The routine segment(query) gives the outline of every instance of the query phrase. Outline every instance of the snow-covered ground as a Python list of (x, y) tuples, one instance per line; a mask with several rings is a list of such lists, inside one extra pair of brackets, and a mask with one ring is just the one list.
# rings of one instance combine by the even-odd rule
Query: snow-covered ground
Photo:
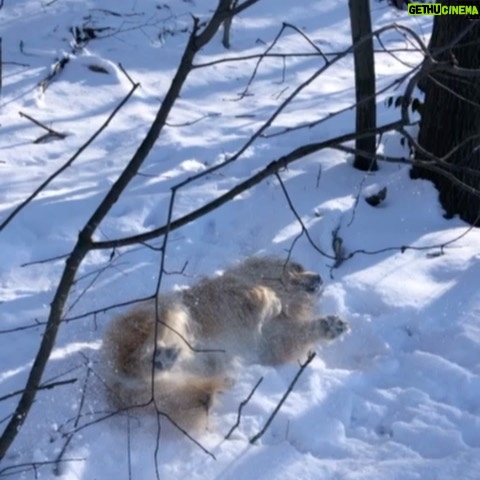
[[(312, 241), (303, 233), (278, 180), (272, 177), (213, 212), (169, 235), (162, 289), (180, 288), (252, 254), (291, 255), (323, 276), (327, 286), (317, 309), (345, 317), (352, 331), (340, 341), (318, 347), (318, 355), (306, 369), (265, 435), (253, 446), (249, 442), (270, 415), (299, 369), (297, 364), (273, 368), (254, 366), (240, 373), (233, 388), (222, 395), (212, 413), (210, 431), (194, 436), (215, 458), (165, 424), (159, 431), (154, 419), (119, 416), (100, 421), (108, 410), (97, 374), (103, 328), (118, 309), (95, 315), (82, 314), (154, 293), (161, 253), (145, 246), (119, 249), (110, 262), (111, 250), (98, 250), (88, 255), (70, 297), (66, 316), (43, 382), (77, 379), (74, 383), (39, 392), (30, 414), (0, 467), (0, 476), (26, 479), (55, 477), (53, 463), (74, 430), (57, 474), (66, 479), (162, 478), (251, 479), (426, 480), (477, 479), (480, 468), (480, 233), (457, 219), (445, 220), (434, 189), (427, 181), (410, 181), (406, 165), (381, 163), (379, 171), (368, 175), (352, 168), (350, 156), (329, 149), (296, 162), (280, 173), (285, 188)], [(96, 131), (132, 86), (118, 64), (141, 86), (98, 139), (0, 232), (0, 397), (22, 388), (43, 333), (45, 319), (64, 264), (63, 258), (42, 262), (69, 253), (82, 226), (137, 149), (175, 73), (192, 22), (190, 12), (207, 19), (217, 2), (78, 0), (8, 0), (0, 11), (0, 33), (3, 39), (3, 84), (0, 115), (0, 222), (43, 181), (56, 170)], [(257, 60), (221, 63), (192, 72), (162, 134), (146, 163), (95, 234), (101, 240), (130, 236), (162, 225), (166, 219), (171, 187), (236, 153), (296, 87), (323, 65), (322, 57), (266, 58), (244, 94)], [(317, 126), (268, 138), (269, 134), (324, 117), (353, 103), (352, 58), (346, 56), (312, 83), (277, 117), (270, 128), (238, 160), (178, 190), (173, 218), (185, 215), (222, 194), (295, 147), (353, 131), (353, 111), (340, 114)], [(325, 52), (340, 52), (350, 43), (347, 2), (336, 0), (285, 2), (262, 0), (234, 21), (231, 51), (224, 51), (219, 33), (195, 63), (265, 52), (285, 20), (300, 28)], [(378, 52), (376, 65), (379, 89), (402, 75), (421, 59), (412, 52), (397, 52), (398, 59)], [(430, 30), (428, 21), (394, 11), (383, 3), (372, 3), (375, 28), (397, 21), (411, 26), (426, 40)], [(273, 52), (313, 53), (315, 49), (293, 29), (287, 29)], [(109, 27), (72, 55), (72, 27)], [(349, 258), (337, 268), (320, 251), (332, 255), (332, 232), (337, 229)], [(19, 115), (20, 111), (67, 135), (64, 140), (32, 143), (46, 132)], [(236, 420), (239, 403), (247, 397), (260, 377), (264, 379), (243, 411), (241, 423), (228, 441), (224, 437)], [(43, 92), (39, 86), (57, 59), (68, 53), (71, 59)], [(404, 155), (398, 136), (386, 134), (381, 147), (388, 155)], [(388, 91), (379, 100), (379, 124), (394, 120), (399, 112), (384, 107), (383, 99), (400, 91)], [(385, 187), (389, 190), (385, 202), (376, 208), (365, 203), (365, 195)], [(19, 396), (0, 401), (0, 423), (5, 426)], [(410, 46), (400, 35), (389, 34), (385, 41), (392, 49)], [(149, 245), (161, 246), (161, 238)]]

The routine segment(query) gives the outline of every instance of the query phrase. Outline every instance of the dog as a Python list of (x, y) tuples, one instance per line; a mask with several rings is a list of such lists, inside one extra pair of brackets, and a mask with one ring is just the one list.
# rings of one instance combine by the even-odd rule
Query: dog
[(252, 257), (225, 271), (222, 275), (205, 279), (188, 289), (159, 295), (156, 299), (141, 304), (114, 319), (107, 327), (103, 343), (104, 358), (108, 373), (105, 378), (110, 398), (114, 405), (121, 408), (154, 406), (174, 423), (184, 429), (205, 428), (209, 410), (216, 395), (233, 385), (231, 373), (236, 362), (276, 365), (303, 360), (307, 352), (320, 340), (333, 340), (348, 330), (348, 324), (337, 316), (318, 317), (315, 313), (315, 306), (322, 289), (322, 278), (295, 262), (271, 257)]

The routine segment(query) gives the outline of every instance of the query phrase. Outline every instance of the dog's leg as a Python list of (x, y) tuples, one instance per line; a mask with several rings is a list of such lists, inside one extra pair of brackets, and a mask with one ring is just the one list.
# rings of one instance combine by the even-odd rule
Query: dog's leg
[(290, 333), (297, 339), (298, 342), (302, 342), (305, 344), (312, 344), (322, 340), (332, 340), (338, 337), (344, 333), (349, 329), (348, 323), (343, 320), (339, 317), (334, 315), (329, 315), (329, 316), (318, 318), (310, 322), (299, 323), (295, 324), (294, 333)]
[(319, 340), (321, 339), (332, 340), (338, 337), (344, 333), (349, 330), (349, 326), (347, 322), (343, 320), (339, 317), (334, 315), (330, 315), (325, 317), (316, 319), (312, 323), (305, 325), (307, 326), (307, 330), (306, 334), (309, 335), (311, 333), (315, 338)]
[(278, 364), (301, 360), (309, 349), (316, 343), (321, 340), (333, 340), (348, 330), (348, 323), (336, 316), (330, 316), (316, 319), (310, 322), (306, 322), (298, 323), (292, 319), (281, 315), (273, 321), (266, 322), (262, 330), (259, 345), (260, 353), (259, 351), (260, 362), (267, 364)]

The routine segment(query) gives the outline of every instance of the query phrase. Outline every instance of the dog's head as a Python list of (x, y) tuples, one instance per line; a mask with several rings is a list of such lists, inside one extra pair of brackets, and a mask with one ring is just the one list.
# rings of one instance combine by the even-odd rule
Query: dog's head
[(273, 287), (280, 282), (285, 290), (292, 290), (313, 295), (317, 295), (321, 292), (321, 288), (323, 283), (321, 276), (314, 272), (308, 271), (299, 263), (278, 258), (264, 257), (254, 257), (248, 259), (232, 270), (233, 274), (250, 282), (258, 283), (259, 282), (267, 285)]
[(321, 276), (317, 273), (305, 270), (303, 266), (295, 262), (289, 262), (286, 266), (286, 271), (284, 274), (286, 277), (287, 284), (292, 285), (304, 290), (308, 293), (315, 294), (319, 294), (323, 283)]

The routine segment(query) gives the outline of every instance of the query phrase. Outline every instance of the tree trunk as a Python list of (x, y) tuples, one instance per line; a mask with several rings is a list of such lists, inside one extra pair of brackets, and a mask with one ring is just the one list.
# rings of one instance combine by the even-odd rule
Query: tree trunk
[[(449, 72), (437, 72), (431, 75), (434, 80), (427, 78), (424, 83), (425, 89), (425, 101), (420, 126), (418, 142), (424, 149), (438, 157), (444, 156), (468, 137), (480, 134), (480, 80), (478, 76), (461, 78)], [(434, 16), (433, 30), (429, 48), (434, 58), (440, 61), (450, 61), (462, 68), (475, 69), (480, 68), (480, 25), (473, 25), (466, 17), (457, 15), (447, 16)], [(423, 178), (432, 180), (439, 191), (439, 198), (448, 218), (457, 214), (468, 223), (480, 226), (480, 203), (479, 199), (438, 173), (416, 166), (411, 171), (411, 178)], [(480, 172), (480, 137), (468, 142), (446, 160), (454, 166), (471, 168)], [(480, 177), (455, 170), (453, 172), (459, 180), (473, 188), (480, 189)], [(441, 52), (441, 48), (453, 42), (468, 27), (473, 27), (452, 48)], [(424, 159), (418, 151), (415, 157)], [(450, 1), (449, 4), (463, 3)]]
[[(356, 132), (360, 133), (367, 129), (374, 129), (376, 125), (375, 71), (374, 66), (373, 39), (371, 36), (354, 50), (354, 61), (356, 96)], [(369, 0), (349, 0), (350, 19), (353, 45), (357, 44), (360, 39), (367, 37), (372, 34)], [(357, 154), (354, 161), (354, 168), (366, 171), (377, 170), (377, 163), (375, 159), (376, 147), (376, 137), (374, 135), (369, 137), (356, 139), (355, 149), (365, 152), (365, 155)]]

